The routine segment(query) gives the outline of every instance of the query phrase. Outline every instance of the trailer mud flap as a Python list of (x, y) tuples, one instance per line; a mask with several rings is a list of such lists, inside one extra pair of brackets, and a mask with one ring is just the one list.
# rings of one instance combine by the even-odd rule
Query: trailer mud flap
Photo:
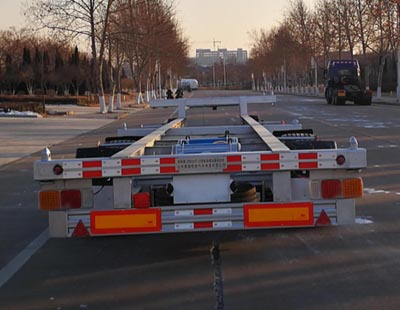
[(299, 203), (279, 203), (257, 204), (248, 204), (244, 205), (244, 227), (249, 228), (276, 227), (299, 227), (314, 226), (314, 206), (312, 202), (303, 202)]
[(116, 234), (139, 233), (144, 233), (161, 232), (161, 209), (152, 209), (150, 210), (127, 210), (105, 211), (99, 211), (91, 212), (90, 219), (91, 231), (92, 235), (111, 235)]

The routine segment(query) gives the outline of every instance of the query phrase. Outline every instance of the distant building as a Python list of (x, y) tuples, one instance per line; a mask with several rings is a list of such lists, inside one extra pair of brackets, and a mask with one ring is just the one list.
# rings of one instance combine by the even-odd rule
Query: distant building
[(196, 54), (195, 63), (200, 66), (207, 67), (213, 66), (214, 63), (219, 62), (225, 60), (225, 64), (245, 64), (248, 59), (248, 55), (246, 50), (240, 48), (235, 51), (229, 51), (226, 49), (219, 49), (216, 51), (212, 51), (209, 49), (197, 49)]

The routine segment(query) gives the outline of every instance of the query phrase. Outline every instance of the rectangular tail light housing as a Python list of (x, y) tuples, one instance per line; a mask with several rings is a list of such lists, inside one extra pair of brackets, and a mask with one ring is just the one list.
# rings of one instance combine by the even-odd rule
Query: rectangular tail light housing
[(364, 189), (363, 186), (363, 182), (361, 178), (350, 178), (348, 179), (338, 179), (316, 180), (312, 181), (310, 188), (311, 193), (311, 197), (315, 199), (342, 199), (357, 198), (362, 197)]
[(49, 211), (61, 209), (80, 209), (82, 206), (82, 194), (80, 190), (72, 190), (68, 189), (68, 190), (57, 191), (55, 190), (41, 191), (39, 194), (39, 210)]

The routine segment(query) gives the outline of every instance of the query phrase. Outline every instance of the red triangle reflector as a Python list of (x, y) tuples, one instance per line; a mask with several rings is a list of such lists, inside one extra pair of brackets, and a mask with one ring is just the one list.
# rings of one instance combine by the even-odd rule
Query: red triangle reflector
[(84, 225), (81, 219), (76, 226), (73, 232), (72, 237), (87, 237), (89, 236), (89, 232), (88, 231)]
[(328, 226), (332, 224), (330, 219), (325, 210), (322, 210), (318, 219), (317, 218), (316, 226)]

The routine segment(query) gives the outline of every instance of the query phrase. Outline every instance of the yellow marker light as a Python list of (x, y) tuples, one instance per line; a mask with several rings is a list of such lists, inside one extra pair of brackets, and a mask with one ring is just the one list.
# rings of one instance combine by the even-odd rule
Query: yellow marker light
[(39, 207), (40, 209), (45, 211), (49, 211), (57, 209), (60, 209), (61, 205), (61, 196), (59, 191), (44, 191), (39, 193)]
[(355, 198), (362, 197), (363, 193), (363, 182), (361, 178), (355, 178), (351, 179), (344, 179), (342, 182), (342, 193), (344, 198)]

